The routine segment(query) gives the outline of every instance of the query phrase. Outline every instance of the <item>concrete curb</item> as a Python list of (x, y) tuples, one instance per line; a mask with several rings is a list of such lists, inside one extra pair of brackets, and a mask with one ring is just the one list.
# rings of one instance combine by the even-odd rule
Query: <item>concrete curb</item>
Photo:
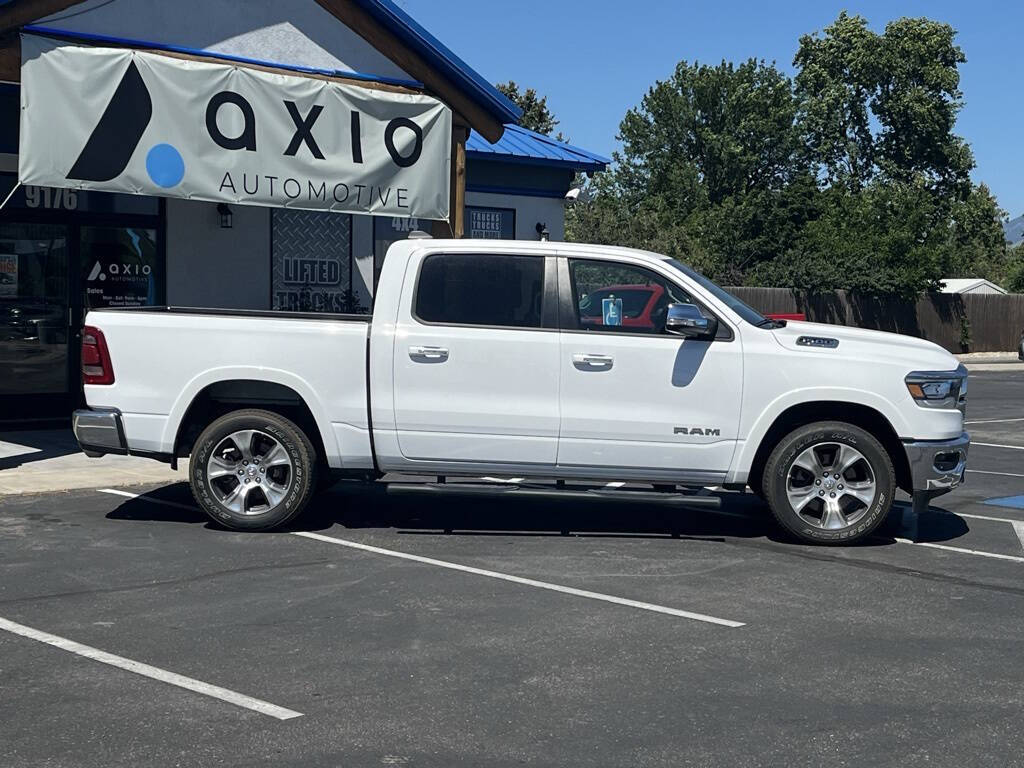
[(976, 363), (965, 362), (964, 364), (969, 372), (1017, 372), (1024, 371), (1024, 362), (1008, 362), (1004, 363), (1000, 362)]

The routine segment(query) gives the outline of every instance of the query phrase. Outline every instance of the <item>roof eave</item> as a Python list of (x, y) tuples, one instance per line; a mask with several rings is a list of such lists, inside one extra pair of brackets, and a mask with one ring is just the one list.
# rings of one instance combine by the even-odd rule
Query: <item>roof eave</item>
[(608, 164), (591, 161), (573, 161), (550, 158), (528, 157), (507, 154), (483, 150), (476, 150), (466, 149), (467, 158), (473, 158), (479, 160), (500, 163), (561, 168), (569, 170), (592, 173), (599, 172), (606, 170)]

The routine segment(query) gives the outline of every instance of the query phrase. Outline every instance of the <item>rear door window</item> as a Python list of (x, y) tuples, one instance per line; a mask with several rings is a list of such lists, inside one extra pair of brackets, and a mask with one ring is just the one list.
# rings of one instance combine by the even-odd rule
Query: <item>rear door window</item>
[(421, 266), (415, 297), (414, 314), (421, 322), (431, 324), (532, 328), (541, 328), (544, 290), (544, 258), (540, 256), (519, 256), (496, 254), (435, 254), (427, 257)]

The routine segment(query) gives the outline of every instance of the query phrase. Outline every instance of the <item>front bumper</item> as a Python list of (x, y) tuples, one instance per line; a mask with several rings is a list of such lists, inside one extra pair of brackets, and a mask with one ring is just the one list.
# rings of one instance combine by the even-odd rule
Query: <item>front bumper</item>
[(73, 432), (83, 452), (89, 457), (97, 457), (109, 454), (127, 455), (128, 449), (120, 412), (115, 409), (80, 409), (73, 412)]
[(910, 469), (913, 492), (925, 491), (934, 496), (950, 491), (963, 482), (970, 440), (968, 432), (964, 432), (957, 438), (945, 441), (913, 441), (904, 443)]

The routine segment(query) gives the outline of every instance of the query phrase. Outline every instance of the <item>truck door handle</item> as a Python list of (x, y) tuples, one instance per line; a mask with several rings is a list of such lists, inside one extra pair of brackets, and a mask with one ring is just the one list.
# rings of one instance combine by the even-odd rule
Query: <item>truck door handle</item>
[(579, 353), (573, 355), (573, 362), (576, 367), (584, 369), (610, 369), (613, 364), (613, 357), (608, 355)]
[(435, 346), (413, 346), (409, 348), (409, 354), (410, 358), (416, 361), (429, 362), (443, 362), (448, 359), (449, 353), (447, 348)]

